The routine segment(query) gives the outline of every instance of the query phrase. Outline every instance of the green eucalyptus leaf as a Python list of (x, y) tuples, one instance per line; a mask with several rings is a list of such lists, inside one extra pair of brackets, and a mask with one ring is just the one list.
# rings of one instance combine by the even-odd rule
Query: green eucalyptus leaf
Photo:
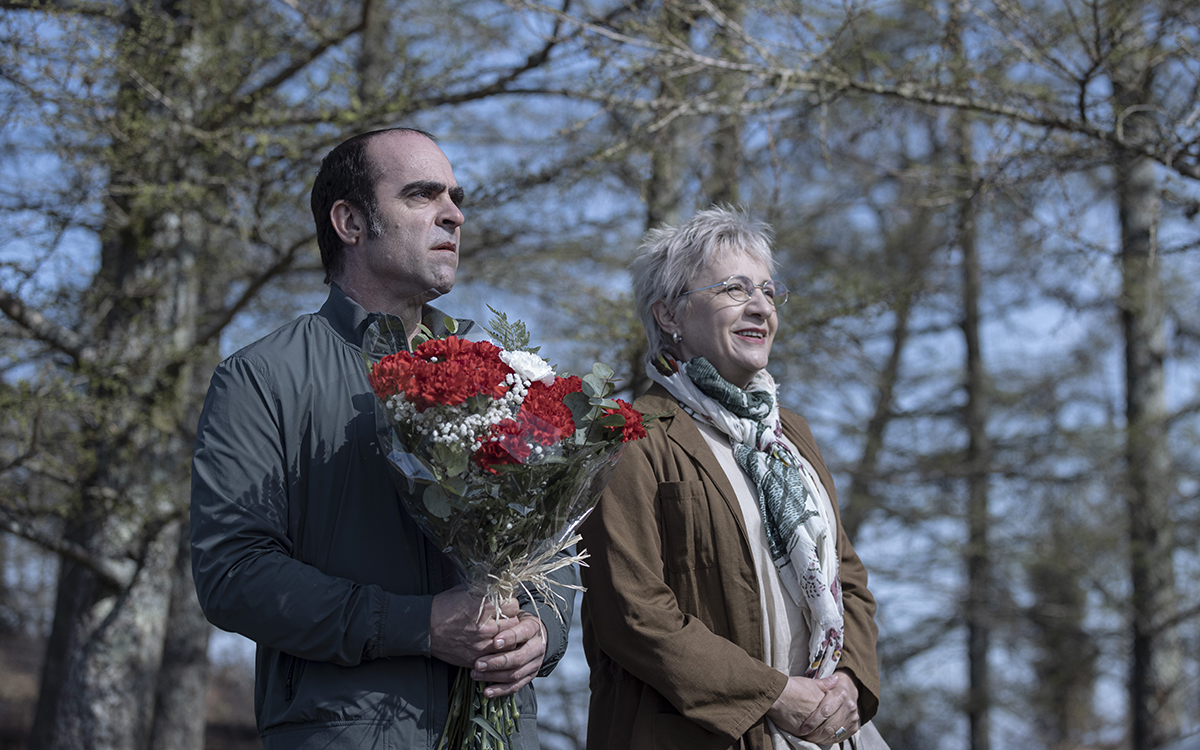
[(448, 519), (452, 511), (452, 507), (446, 494), (438, 484), (430, 484), (426, 488), (423, 494), (423, 502), (427, 510), (433, 515), (443, 520)]
[(625, 425), (625, 417), (619, 414), (610, 414), (595, 420), (595, 424), (605, 427), (621, 427)]
[(607, 364), (598, 362), (593, 365), (592, 373), (601, 379), (608, 380), (612, 379), (614, 375), (614, 370), (609, 366)]
[(446, 492), (460, 497), (465, 495), (470, 488), (466, 480), (461, 475), (462, 471), (457, 471), (451, 469), (449, 475), (440, 484)]
[(605, 388), (607, 381), (592, 374), (582, 377), (582, 390), (585, 396), (602, 398), (605, 394)]
[[(458, 479), (462, 481), (459, 477), (467, 471), (469, 464), (469, 455), (464, 451), (451, 451), (452, 459), (446, 463), (447, 468), (448, 480), (453, 479)], [(465, 492), (465, 481), (463, 481), (464, 488), (463, 492)]]
[(593, 406), (608, 409), (613, 409), (615, 410), (620, 408), (616, 401), (606, 398), (594, 398), (589, 400), (589, 403)]
[(411, 348), (414, 349), (425, 342), (435, 338), (433, 332), (423, 323), (419, 323), (416, 332), (413, 337), (411, 344)]
[(582, 393), (578, 392), (573, 392), (566, 395), (563, 400), (564, 405), (570, 410), (574, 421), (577, 426), (581, 425), (591, 410), (591, 405), (588, 397)]
[(463, 450), (452, 447), (442, 443), (429, 442), (428, 447), (433, 466), (443, 467), (447, 481), (464, 473), (468, 467), (470, 456)]

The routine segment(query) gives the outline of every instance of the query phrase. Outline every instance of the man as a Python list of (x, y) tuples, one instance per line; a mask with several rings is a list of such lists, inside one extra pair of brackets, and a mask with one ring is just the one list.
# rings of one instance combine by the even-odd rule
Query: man
[[(420, 324), (445, 333), (444, 315), (426, 303), (451, 290), (457, 267), (462, 196), (447, 159), (428, 134), (405, 128), (362, 134), (339, 145), (323, 161), (311, 198), (330, 295), (320, 311), (300, 318), (229, 357), (216, 369), (200, 420), (193, 465), (191, 526), (194, 576), (201, 604), (210, 622), (257, 642), (255, 712), (265, 748), (433, 748), (446, 719), (451, 665), (467, 666), (493, 697), (517, 693), (522, 713), (515, 748), (537, 748), (531, 679), (552, 669), (566, 648), (566, 625), (537, 602), (505, 601), (501, 622), (480, 613), (480, 601), (458, 586), (452, 564), (425, 538), (400, 506), (377, 437), (383, 419), (365, 374), (364, 355), (377, 359), (386, 352), (369, 351), (376, 329), (402, 330), (401, 343), (410, 343)], [(472, 324), (461, 320), (460, 334)]]

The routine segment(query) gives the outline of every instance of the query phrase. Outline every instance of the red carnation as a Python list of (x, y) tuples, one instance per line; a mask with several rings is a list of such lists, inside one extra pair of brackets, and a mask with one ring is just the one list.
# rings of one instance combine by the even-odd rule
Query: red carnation
[(614, 399), (618, 405), (618, 410), (607, 409), (605, 414), (618, 414), (626, 418), (623, 426), (619, 428), (608, 428), (610, 437), (616, 438), (618, 429), (622, 442), (628, 442), (646, 437), (647, 433), (642, 424), (643, 415), (629, 403), (620, 399)]
[(490, 467), (499, 464), (524, 464), (533, 450), (524, 438), (522, 426), (512, 419), (505, 419), (499, 423), (492, 425), (481, 446), (471, 457), (480, 467), (493, 474), (499, 473)]
[(373, 389), (381, 399), (400, 392), (421, 413), (434, 404), (457, 405), (478, 394), (485, 394), (495, 399), (501, 398), (509, 390), (504, 379), (513, 372), (498, 356), (501, 350), (490, 342), (473, 342), (451, 336), (444, 339), (432, 339), (421, 344), (411, 353), (401, 352), (385, 357), (373, 368), (370, 376)]
[(372, 387), (378, 398), (385, 401), (391, 396), (402, 392), (407, 384), (411, 371), (412, 357), (406, 352), (384, 356), (371, 370), (368, 376)]
[(570, 409), (562, 401), (568, 393), (581, 391), (582, 385), (580, 378), (572, 376), (568, 378), (556, 378), (552, 386), (547, 386), (538, 381), (532, 383), (527, 392), (517, 419), (528, 425), (531, 441), (543, 445), (550, 445), (573, 434), (576, 428)]

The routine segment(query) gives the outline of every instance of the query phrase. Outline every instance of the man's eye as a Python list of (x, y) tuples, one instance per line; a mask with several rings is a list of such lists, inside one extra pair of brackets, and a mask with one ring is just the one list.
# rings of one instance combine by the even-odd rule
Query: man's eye
[(747, 292), (743, 284), (736, 282), (728, 282), (726, 285), (726, 292), (737, 294), (739, 293), (744, 294)]

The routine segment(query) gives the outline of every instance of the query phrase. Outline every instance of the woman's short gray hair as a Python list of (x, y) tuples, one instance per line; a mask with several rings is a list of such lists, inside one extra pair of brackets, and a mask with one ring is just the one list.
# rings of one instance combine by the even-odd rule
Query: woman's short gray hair
[(670, 350), (669, 341), (654, 317), (653, 305), (663, 299), (677, 318), (691, 301), (681, 294), (692, 288), (702, 269), (731, 252), (743, 253), (764, 263), (774, 273), (777, 269), (771, 245), (773, 232), (768, 224), (750, 219), (744, 212), (726, 206), (715, 206), (698, 213), (677, 227), (667, 225), (647, 231), (630, 266), (637, 313), (646, 331), (651, 357)]

